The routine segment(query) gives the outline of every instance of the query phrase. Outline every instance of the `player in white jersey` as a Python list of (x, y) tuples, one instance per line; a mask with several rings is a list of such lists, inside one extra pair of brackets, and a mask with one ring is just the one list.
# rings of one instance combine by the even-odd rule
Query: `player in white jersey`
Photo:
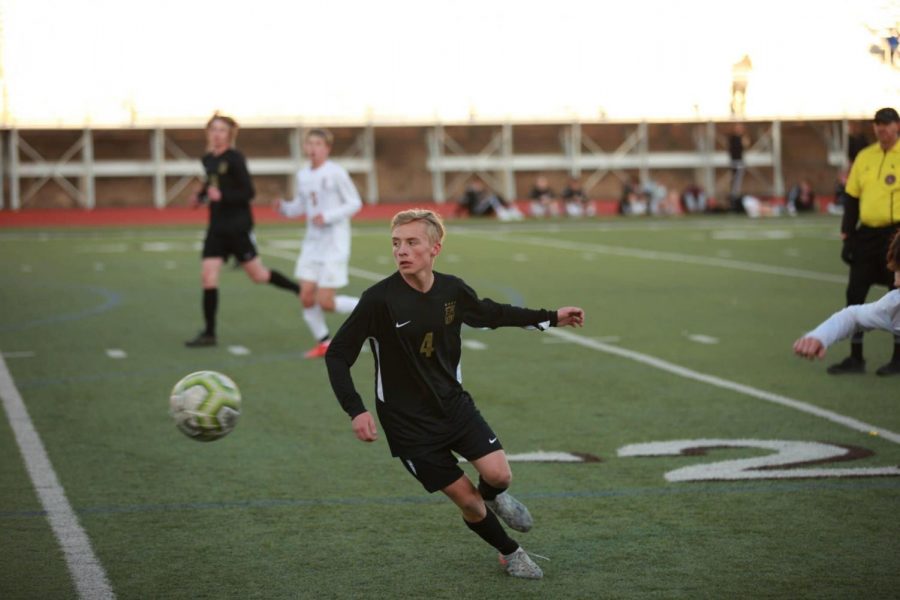
[(294, 273), (300, 284), (300, 298), (303, 308), (303, 315), (317, 344), (303, 356), (307, 358), (323, 357), (329, 345), (330, 336), (324, 313), (329, 311), (348, 315), (355, 307), (359, 298), (336, 294), (336, 290), (348, 285), (348, 268), (351, 246), (350, 218), (363, 206), (360, 197), (347, 171), (342, 167), (328, 159), (333, 143), (332, 133), (324, 129), (310, 129), (304, 138), (304, 151), (311, 164), (297, 172), (296, 196), (292, 201), (279, 200), (276, 205), (283, 216), (290, 217), (306, 216), (307, 228)]
[(866, 304), (848, 306), (834, 314), (815, 329), (799, 339), (794, 343), (793, 350), (797, 355), (811, 359), (824, 357), (829, 346), (838, 341), (849, 337), (859, 330), (869, 330), (878, 329), (887, 331), (896, 335), (900, 334), (900, 288), (900, 269), (900, 233), (891, 240), (887, 258), (887, 268), (894, 272), (894, 289), (885, 294), (880, 300)]

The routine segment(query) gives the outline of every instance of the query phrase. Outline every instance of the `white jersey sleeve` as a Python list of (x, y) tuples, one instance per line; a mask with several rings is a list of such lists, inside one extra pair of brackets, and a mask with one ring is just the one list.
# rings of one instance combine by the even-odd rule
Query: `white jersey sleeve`
[(338, 202), (331, 202), (323, 208), (322, 216), (326, 224), (338, 222), (348, 219), (358, 212), (362, 206), (362, 202), (357, 190), (350, 177), (347, 171), (336, 165), (333, 170)]
[(834, 314), (806, 336), (818, 339), (826, 348), (836, 342), (849, 337), (858, 330), (871, 330), (878, 329), (900, 334), (900, 290), (893, 290), (884, 295), (880, 300), (866, 304), (849, 306)]

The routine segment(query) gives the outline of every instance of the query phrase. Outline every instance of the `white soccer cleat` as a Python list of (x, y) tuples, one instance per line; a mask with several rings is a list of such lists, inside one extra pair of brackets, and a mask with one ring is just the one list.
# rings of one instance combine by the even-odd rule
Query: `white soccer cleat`
[(543, 573), (541, 569), (520, 546), (514, 553), (507, 555), (500, 554), (499, 559), (500, 563), (509, 575), (514, 577), (530, 579), (542, 579)]
[(486, 505), (511, 528), (517, 531), (526, 532), (532, 528), (533, 524), (533, 519), (526, 506), (516, 499), (507, 492), (504, 492), (497, 495), (494, 500), (485, 500)]

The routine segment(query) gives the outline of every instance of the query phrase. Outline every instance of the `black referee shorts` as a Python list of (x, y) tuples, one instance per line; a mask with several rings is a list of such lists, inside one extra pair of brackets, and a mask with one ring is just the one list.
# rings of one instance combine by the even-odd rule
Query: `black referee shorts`
[(476, 413), (453, 440), (445, 446), (427, 450), (413, 456), (401, 456), (400, 459), (404, 466), (424, 487), (430, 493), (443, 489), (457, 480), (464, 474), (454, 453), (458, 454), (471, 462), (503, 448), (498, 437), (480, 414)]
[(226, 261), (230, 256), (234, 255), (241, 264), (247, 262), (258, 256), (255, 239), (252, 231), (235, 233), (224, 233), (207, 231), (202, 252), (202, 258), (221, 258)]

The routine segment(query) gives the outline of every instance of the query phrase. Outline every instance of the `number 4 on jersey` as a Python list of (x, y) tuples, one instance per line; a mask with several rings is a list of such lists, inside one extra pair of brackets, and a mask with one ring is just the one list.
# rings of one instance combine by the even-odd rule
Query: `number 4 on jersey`
[(424, 354), (427, 358), (431, 358), (434, 351), (433, 342), (433, 332), (426, 333), (422, 342), (420, 346), (420, 353)]

